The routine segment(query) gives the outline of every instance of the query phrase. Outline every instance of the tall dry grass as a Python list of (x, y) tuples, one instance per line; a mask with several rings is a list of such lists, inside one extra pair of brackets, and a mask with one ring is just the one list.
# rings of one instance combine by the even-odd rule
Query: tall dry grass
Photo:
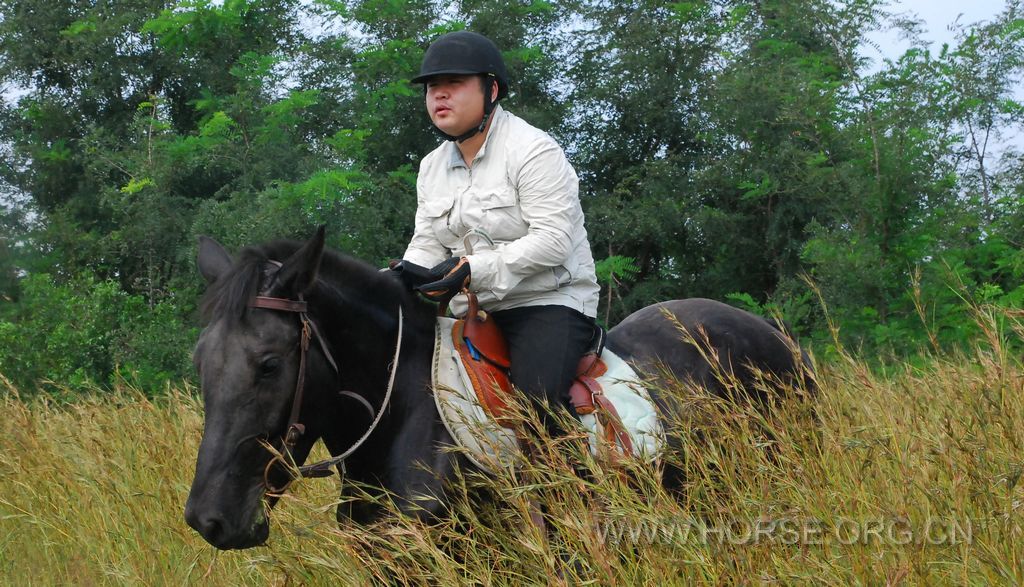
[[(367, 527), (339, 526), (333, 521), (338, 492), (337, 480), (303, 480), (274, 510), (269, 545), (248, 551), (217, 553), (185, 525), (182, 516), (201, 430), (201, 408), (190, 389), (175, 389), (156, 402), (128, 386), (71, 404), (21, 400), (9, 384), (0, 409), (0, 582), (19, 585), (177, 585), (522, 584), (569, 583), (670, 585), (700, 583), (1024, 584), (1023, 489), (1019, 482), (1024, 468), (1024, 366), (1006, 342), (1024, 337), (1019, 317), (978, 312), (986, 336), (972, 352), (873, 370), (847, 354), (820, 369), (815, 413), (799, 401), (782, 404), (772, 420), (681, 387), (691, 409), (677, 425), (690, 441), (684, 454), (676, 457), (688, 475), (684, 493), (667, 496), (650, 471), (638, 470), (632, 480), (612, 469), (600, 469), (583, 478), (572, 473), (554, 450), (548, 466), (535, 467), (524, 479), (467, 477), (461, 488), (486, 485), (496, 498), (491, 506), (460, 499), (456, 514), (431, 527), (398, 517)], [(532, 501), (546, 502), (549, 537), (526, 523)]]

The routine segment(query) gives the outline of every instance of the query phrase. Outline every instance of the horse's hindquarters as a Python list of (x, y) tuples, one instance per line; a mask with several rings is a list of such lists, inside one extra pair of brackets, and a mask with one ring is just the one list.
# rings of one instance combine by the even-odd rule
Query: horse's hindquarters
[(609, 332), (609, 347), (649, 377), (657, 378), (665, 371), (677, 380), (698, 385), (718, 395), (723, 395), (726, 390), (725, 381), (731, 378), (748, 392), (753, 392), (760, 373), (764, 373), (784, 384), (811, 381), (809, 362), (794, 341), (772, 323), (756, 315), (713, 300), (695, 298), (665, 302), (642, 309), (629, 316)]

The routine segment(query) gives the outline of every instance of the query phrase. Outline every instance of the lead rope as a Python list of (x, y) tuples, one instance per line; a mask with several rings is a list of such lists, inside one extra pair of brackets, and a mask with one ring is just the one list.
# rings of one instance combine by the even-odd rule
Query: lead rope
[(398, 321), (398, 331), (395, 352), (391, 366), (391, 370), (385, 395), (381, 408), (368, 429), (351, 447), (341, 454), (319, 462), (297, 468), (302, 477), (325, 477), (333, 475), (329, 468), (342, 463), (350, 456), (361, 447), (374, 431), (380, 422), (385, 411), (388, 406), (393, 389), (396, 375), (398, 369), (403, 330), (403, 314), (401, 306), (399, 306)]

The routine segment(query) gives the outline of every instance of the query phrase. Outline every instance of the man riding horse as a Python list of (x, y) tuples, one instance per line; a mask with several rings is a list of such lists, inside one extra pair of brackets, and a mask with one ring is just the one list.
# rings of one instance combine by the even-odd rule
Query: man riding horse
[[(563, 434), (549, 410), (572, 413), (569, 391), (577, 366), (594, 334), (599, 288), (578, 194), (578, 177), (561, 148), (550, 136), (500, 107), (497, 102), (508, 95), (509, 81), (501, 53), (491, 40), (477, 33), (462, 31), (444, 35), (428, 47), (419, 74), (411, 81), (424, 84), (426, 108), (436, 131), (448, 140), (422, 159), (418, 176), (415, 233), (400, 263), (393, 268), (427, 297), (443, 301), (468, 288), (505, 334), (511, 358), (510, 381), (530, 399), (549, 435)], [(455, 295), (449, 307), (456, 316), (466, 313), (466, 295)], [(416, 284), (408, 277), (417, 273), (417, 266), (429, 267), (429, 284)]]
[[(332, 466), (345, 477), (337, 517), (366, 524), (387, 512), (377, 497), (387, 495), (402, 513), (427, 519), (443, 514), (451, 501), (447, 489), (469, 460), (456, 450), (456, 435), (442, 416), (432, 379), (437, 371), (440, 323), (433, 308), (396, 280), (366, 263), (326, 249), (323, 229), (305, 243), (277, 241), (244, 248), (234, 258), (215, 240), (201, 237), (196, 264), (208, 285), (202, 304), (204, 325), (193, 355), (203, 394), (204, 426), (184, 519), (209, 542), (222, 550), (260, 545), (269, 537), (269, 510), (296, 475), (319, 476)], [(415, 236), (393, 274), (433, 299), (451, 299), (451, 311), (460, 315), (468, 308), (467, 288), (503, 330), (508, 341), (512, 380), (539, 409), (538, 415), (549, 434), (564, 435), (552, 414), (571, 413), (569, 387), (593, 333), (598, 290), (578, 196), (578, 180), (561, 149), (549, 136), (496, 106), (508, 91), (507, 73), (495, 44), (480, 35), (462, 32), (443, 36), (428, 49), (417, 81), (425, 84), (427, 111), (438, 130), (450, 140), (425, 157), (420, 168)], [(710, 299), (666, 301), (637, 311), (608, 332), (608, 349), (647, 376), (665, 375), (731, 398), (733, 381), (757, 394), (781, 392), (796, 384), (813, 390), (810, 360), (777, 324)], [(649, 389), (669, 450), (680, 455), (686, 431), (679, 426), (688, 408), (685, 396)], [(662, 480), (666, 487), (681, 488), (682, 469), (667, 463)], [(318, 440), (332, 453), (329, 460), (302, 465)], [(778, 384), (767, 387), (755, 385), (766, 374)], [(364, 490), (371, 499), (356, 498)]]

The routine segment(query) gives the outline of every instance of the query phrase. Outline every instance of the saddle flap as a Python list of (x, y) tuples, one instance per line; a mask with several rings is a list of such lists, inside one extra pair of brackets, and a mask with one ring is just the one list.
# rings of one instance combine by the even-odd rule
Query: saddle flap
[(480, 353), (486, 360), (506, 370), (510, 368), (510, 357), (506, 341), (497, 324), (484, 312), (479, 309), (475, 294), (468, 294), (469, 308), (464, 323), (462, 336), (466, 338), (474, 349)]
[[(508, 424), (503, 417), (508, 410), (508, 404), (505, 397), (513, 391), (506, 369), (489, 360), (483, 360), (478, 356), (474, 356), (474, 351), (481, 350), (469, 341), (464, 331), (469, 321), (458, 320), (452, 330), (452, 341), (459, 354), (474, 391), (480, 404), (488, 414), (502, 425)], [(496, 332), (498, 327), (494, 326)]]

